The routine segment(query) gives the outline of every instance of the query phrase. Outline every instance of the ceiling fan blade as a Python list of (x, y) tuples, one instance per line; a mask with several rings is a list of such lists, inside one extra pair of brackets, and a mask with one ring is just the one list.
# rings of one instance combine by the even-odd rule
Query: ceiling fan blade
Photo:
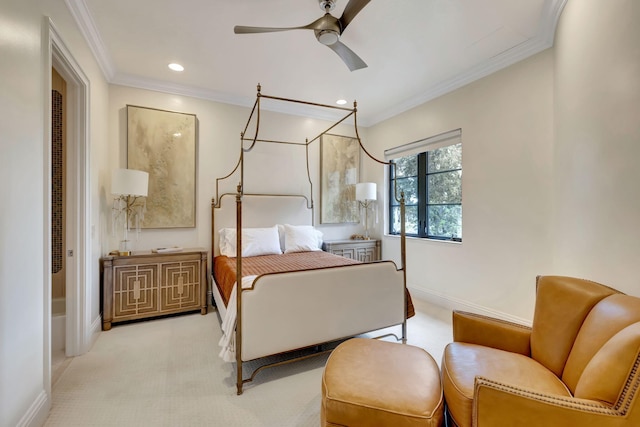
[(355, 17), (371, 0), (351, 0), (346, 6), (340, 19), (339, 20), (341, 25), (342, 33), (349, 24)]
[(339, 41), (331, 45), (326, 46), (330, 48), (336, 53), (337, 53), (350, 70), (353, 71), (367, 67), (367, 64), (350, 49), (345, 45)]
[(234, 26), (234, 33), (239, 34), (248, 34), (257, 33), (276, 32), (293, 30), (304, 29), (323, 29), (327, 24), (323, 25), (329, 18), (329, 23), (332, 16), (330, 15), (326, 15), (305, 26), (293, 27), (286, 27), (282, 28), (272, 27), (262, 27), (240, 26)]
[(246, 34), (259, 33), (276, 32), (292, 30), (301, 29), (308, 29), (308, 26), (298, 27), (277, 28), (269, 27), (261, 27), (239, 26), (234, 26), (234, 34)]

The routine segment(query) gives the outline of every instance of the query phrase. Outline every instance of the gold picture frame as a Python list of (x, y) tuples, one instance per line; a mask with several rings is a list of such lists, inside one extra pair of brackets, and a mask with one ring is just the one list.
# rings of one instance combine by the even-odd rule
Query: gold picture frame
[(196, 115), (131, 105), (127, 105), (127, 168), (141, 170), (149, 172), (148, 195), (146, 199), (146, 210), (141, 228), (192, 228), (196, 226), (196, 162), (197, 144), (196, 140), (197, 124)]
[(357, 138), (328, 134), (322, 134), (320, 141), (320, 178), (321, 182), (320, 191), (320, 223), (325, 224), (355, 223), (359, 221), (358, 207), (355, 198), (355, 184), (359, 181), (360, 167), (360, 147)]

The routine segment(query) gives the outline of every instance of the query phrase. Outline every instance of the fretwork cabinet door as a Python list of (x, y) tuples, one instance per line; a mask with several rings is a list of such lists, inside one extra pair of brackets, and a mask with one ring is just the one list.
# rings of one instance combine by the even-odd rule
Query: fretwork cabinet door
[(147, 317), (159, 314), (159, 310), (158, 295), (159, 291), (158, 282), (158, 276), (159, 264), (140, 264), (138, 265), (132, 265), (114, 266), (114, 273), (113, 306), (114, 311), (113, 316), (114, 320), (123, 319), (133, 319), (141, 317)]
[(113, 323), (147, 318), (170, 314), (200, 310), (202, 314), (207, 314), (207, 251), (200, 249), (190, 249), (174, 253), (163, 253), (141, 252), (128, 256), (111, 255), (101, 259), (102, 281), (102, 330), (110, 330)]
[(370, 262), (380, 260), (380, 240), (343, 240), (325, 241), (323, 247), (325, 251), (348, 258), (357, 260), (363, 262)]
[(201, 304), (200, 297), (200, 273), (201, 269), (200, 260), (192, 260), (180, 262), (161, 264), (160, 298), (161, 310), (166, 311), (186, 309), (191, 307), (195, 309), (199, 308)]

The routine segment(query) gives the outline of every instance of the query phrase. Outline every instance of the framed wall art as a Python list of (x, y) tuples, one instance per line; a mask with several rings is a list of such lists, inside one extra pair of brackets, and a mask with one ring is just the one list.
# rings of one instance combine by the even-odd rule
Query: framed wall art
[(320, 142), (320, 158), (321, 192), (320, 197), (321, 207), (320, 223), (326, 224), (349, 223), (355, 223), (359, 221), (358, 207), (355, 198), (355, 185), (359, 180), (360, 158), (360, 148), (357, 138), (326, 134), (322, 134)]
[(141, 228), (167, 228), (196, 227), (196, 134), (197, 117), (193, 114), (181, 113), (137, 106), (127, 105), (127, 168), (147, 171), (149, 175), (148, 195), (146, 199), (146, 210)]

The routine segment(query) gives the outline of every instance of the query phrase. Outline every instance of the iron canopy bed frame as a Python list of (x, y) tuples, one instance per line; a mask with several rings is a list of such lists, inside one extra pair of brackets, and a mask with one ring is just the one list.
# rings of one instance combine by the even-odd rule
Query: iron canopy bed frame
[[(216, 179), (214, 196), (211, 203), (212, 239), (212, 258), (216, 257), (218, 236), (216, 224), (216, 212), (222, 208), (224, 198), (235, 197), (235, 230), (243, 230), (243, 199), (256, 197), (295, 198), (301, 199), (311, 214), (311, 225), (315, 224), (313, 193), (313, 184), (309, 170), (309, 146), (325, 134), (352, 117), (354, 126), (355, 136), (360, 148), (368, 158), (379, 164), (394, 168), (396, 164), (376, 159), (363, 145), (358, 131), (357, 118), (357, 102), (352, 108), (322, 104), (261, 94), (261, 86), (258, 84), (256, 99), (244, 129), (240, 135), (240, 152), (238, 160), (232, 171), (226, 175)], [(243, 277), (242, 232), (236, 232), (236, 299), (235, 354), (237, 395), (242, 394), (244, 384), (253, 380), (258, 372), (266, 368), (277, 366), (331, 351), (319, 351), (315, 353), (261, 366), (253, 371), (248, 379), (243, 377), (243, 363), (257, 359), (309, 347), (319, 348), (323, 344), (395, 325), (402, 325), (402, 337), (398, 338), (395, 334), (386, 334), (395, 336), (396, 340), (406, 343), (407, 313), (406, 264), (405, 207), (404, 192), (399, 193), (395, 187), (394, 196), (400, 205), (401, 241), (400, 268), (392, 261), (383, 261), (349, 266), (331, 267), (309, 270), (315, 274), (326, 274), (327, 282), (334, 282), (339, 268), (352, 273), (349, 277), (349, 284), (362, 281), (361, 285), (368, 280), (385, 277), (391, 282), (401, 282), (402, 289), (403, 317), (390, 324), (367, 326), (362, 330), (348, 332), (344, 335), (340, 332), (328, 339), (320, 337), (321, 341), (301, 344), (297, 341), (291, 344), (292, 348), (278, 349), (271, 353), (262, 354), (252, 350), (247, 357), (243, 359), (243, 331), (246, 335), (243, 319), (243, 293), (254, 290), (258, 281), (268, 283), (287, 275), (288, 279), (304, 272), (298, 271), (284, 273), (262, 274), (257, 277), (249, 289), (241, 286)], [(294, 145), (303, 146), (305, 150), (307, 178), (309, 183), (309, 196), (293, 194), (251, 193), (245, 191), (245, 155), (251, 152), (258, 143)], [(298, 104), (326, 109), (342, 111), (346, 114), (316, 136), (303, 142), (271, 140), (259, 138), (262, 98), (281, 102)], [(220, 193), (220, 183), (236, 175), (240, 178), (235, 193)], [(255, 119), (255, 129), (251, 138), (246, 136), (253, 119)], [(217, 292), (216, 280), (212, 278), (212, 293)], [(217, 307), (222, 315), (222, 308), (226, 313), (226, 307)], [(216, 299), (216, 305), (220, 305)]]

